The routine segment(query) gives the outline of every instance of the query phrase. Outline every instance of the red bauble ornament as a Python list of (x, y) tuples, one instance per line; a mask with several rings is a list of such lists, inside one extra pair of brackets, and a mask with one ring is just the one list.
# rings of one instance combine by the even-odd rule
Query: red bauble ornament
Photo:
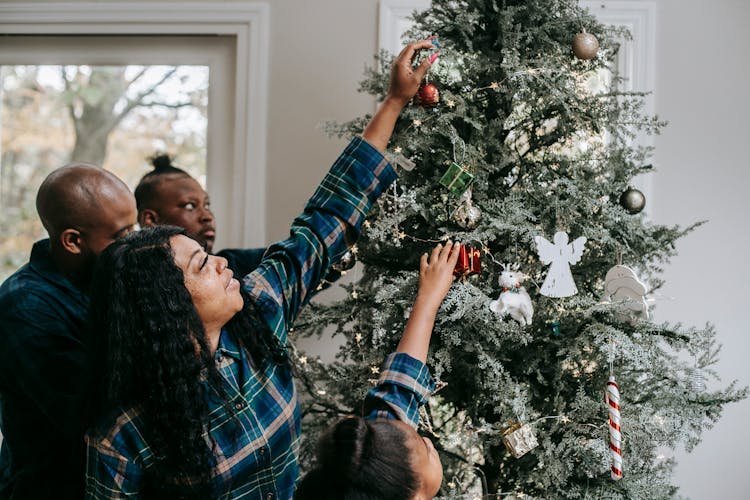
[(422, 83), (416, 95), (418, 104), (424, 107), (431, 107), (435, 106), (439, 103), (440, 99), (439, 92), (437, 86), (431, 83)]
[(576, 34), (573, 40), (572, 49), (576, 57), (585, 60), (590, 60), (595, 57), (599, 48), (599, 43), (596, 37), (592, 34), (585, 31), (585, 29), (580, 33)]

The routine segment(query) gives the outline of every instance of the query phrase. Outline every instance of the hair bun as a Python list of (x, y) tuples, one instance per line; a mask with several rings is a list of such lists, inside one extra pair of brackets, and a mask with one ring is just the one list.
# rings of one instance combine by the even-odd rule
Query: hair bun
[(151, 162), (154, 167), (154, 170), (157, 171), (173, 168), (172, 162), (172, 158), (167, 154), (157, 154), (151, 158)]

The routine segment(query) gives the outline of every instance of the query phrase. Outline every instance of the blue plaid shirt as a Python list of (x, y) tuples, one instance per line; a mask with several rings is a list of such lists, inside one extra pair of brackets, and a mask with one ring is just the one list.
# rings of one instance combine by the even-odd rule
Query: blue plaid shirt
[[(245, 277), (243, 285), (259, 306), (265, 320), (282, 344), (286, 345), (288, 331), (302, 306), (307, 302), (332, 263), (337, 261), (358, 236), (360, 227), (373, 202), (395, 179), (395, 172), (380, 153), (362, 139), (355, 137), (336, 161), (304, 209), (292, 224), (290, 238), (270, 246), (258, 269)], [(216, 362), (228, 392), (232, 396), (237, 419), (228, 416), (219, 401), (208, 401), (211, 408), (209, 427), (210, 436), (216, 444), (214, 475), (214, 485), (222, 498), (269, 499), (291, 499), (298, 474), (298, 455), (300, 428), (298, 400), (292, 377), (287, 369), (271, 364), (259, 370), (251, 363), (248, 356), (227, 333), (223, 333), (216, 354)], [(142, 423), (137, 409), (128, 409), (121, 414), (103, 437), (88, 436), (86, 487), (88, 499), (137, 497), (143, 485), (144, 471), (154, 462), (153, 452), (140, 431)]]
[(385, 360), (382, 366), (377, 386), (369, 391), (364, 400), (363, 413), (365, 419), (372, 420), (384, 418), (400, 420), (410, 425), (416, 430), (419, 422), (419, 408), (425, 404), (428, 397), (435, 391), (435, 384), (426, 365), (405, 353), (391, 353)]
[(49, 239), (34, 243), (29, 262), (7, 279), (0, 288), (0, 428), (4, 437), (0, 454), (0, 498), (42, 498), (79, 499), (83, 493), (83, 471), (84, 463), (82, 398), (84, 385), (82, 375), (86, 352), (84, 345), (83, 330), (89, 305), (88, 297), (57, 271), (49, 253)]

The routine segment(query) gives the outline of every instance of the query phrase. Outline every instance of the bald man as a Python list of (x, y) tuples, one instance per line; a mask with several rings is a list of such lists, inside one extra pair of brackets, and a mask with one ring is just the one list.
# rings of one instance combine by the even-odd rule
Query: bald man
[(0, 452), (0, 498), (34, 499), (38, 498), (79, 499), (83, 497), (84, 461), (83, 433), (85, 424), (83, 399), (85, 350), (84, 327), (90, 301), (86, 293), (97, 257), (112, 241), (135, 229), (137, 218), (135, 200), (126, 185), (113, 174), (92, 165), (72, 164), (53, 171), (42, 183), (36, 198), (37, 212), (50, 238), (34, 243), (29, 262), (0, 285), (0, 428), (4, 438)]

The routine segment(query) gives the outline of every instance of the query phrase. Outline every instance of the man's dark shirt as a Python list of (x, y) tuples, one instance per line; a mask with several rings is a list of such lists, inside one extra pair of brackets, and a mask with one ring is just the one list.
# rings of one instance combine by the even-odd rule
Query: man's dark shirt
[[(266, 250), (265, 248), (257, 248), (255, 249), (226, 249), (219, 251), (216, 255), (227, 259), (229, 268), (233, 271), (235, 277), (241, 281), (244, 276), (257, 269)], [(341, 277), (341, 272), (331, 268), (320, 286), (321, 290), (327, 288)]]
[(229, 268), (234, 272), (234, 277), (241, 281), (244, 276), (256, 269), (259, 265), (266, 248), (258, 248), (256, 249), (224, 249), (215, 254), (227, 259)]
[(4, 437), (0, 454), (0, 499), (11, 498), (81, 498), (83, 494), (84, 448), (83, 370), (85, 361), (84, 326), (89, 307), (89, 298), (57, 271), (50, 256), (48, 239), (34, 243), (29, 262), (0, 285), (0, 429)]

